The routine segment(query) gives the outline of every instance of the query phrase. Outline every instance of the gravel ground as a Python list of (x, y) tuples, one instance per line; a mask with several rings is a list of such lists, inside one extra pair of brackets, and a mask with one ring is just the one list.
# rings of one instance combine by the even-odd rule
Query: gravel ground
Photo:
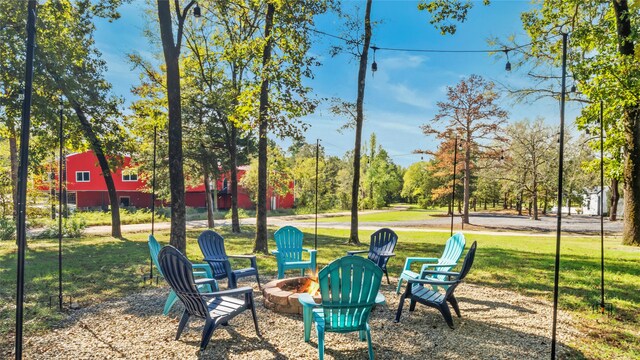
[[(162, 316), (161, 312), (168, 290), (163, 287), (149, 289), (118, 300), (113, 300), (75, 311), (55, 330), (25, 339), (25, 359), (308, 359), (317, 359), (316, 337), (314, 328), (310, 344), (303, 341), (303, 325), (301, 317), (278, 314), (264, 308), (261, 293), (255, 292), (259, 323), (263, 338), (256, 337), (249, 312), (244, 312), (230, 322), (230, 326), (217, 328), (207, 349), (198, 355), (198, 350), (203, 321), (195, 319), (191, 322), (178, 342), (174, 340), (182, 307), (177, 304), (168, 316)], [(421, 359), (434, 357), (448, 359), (548, 359), (550, 347), (551, 303), (522, 296), (513, 292), (463, 283), (456, 291), (463, 317), (454, 319), (456, 330), (450, 330), (437, 310), (418, 305), (414, 313), (408, 312), (408, 301), (400, 323), (393, 322), (399, 299), (392, 285), (383, 285), (383, 292), (387, 298), (387, 305), (376, 308), (370, 319), (376, 359)], [(358, 341), (357, 333), (345, 334), (328, 333), (326, 337), (326, 359), (367, 359), (367, 343)], [(580, 335), (575, 326), (575, 321), (566, 314), (559, 312), (559, 341), (565, 345)], [(562, 344), (560, 350), (561, 359), (576, 351)]]

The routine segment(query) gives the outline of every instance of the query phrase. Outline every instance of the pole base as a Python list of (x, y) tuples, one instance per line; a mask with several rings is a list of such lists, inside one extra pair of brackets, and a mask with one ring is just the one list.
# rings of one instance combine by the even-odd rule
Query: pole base
[[(63, 294), (61, 299), (59, 295), (50, 295), (49, 298), (48, 304), (49, 308), (56, 307), (60, 307), (61, 304), (61, 309), (59, 310), (69, 309), (73, 309), (78, 307), (76, 303), (75, 307), (74, 304), (72, 296)], [(67, 301), (64, 300), (66, 299)]]
[(592, 304), (592, 311), (595, 313), (599, 313), (603, 315), (606, 313), (608, 316), (612, 316), (614, 312), (614, 308), (612, 304), (610, 303), (606, 303), (596, 302)]
[(145, 284), (149, 281), (149, 285), (153, 285), (154, 279), (155, 281), (155, 285), (158, 285), (160, 276), (155, 275), (152, 277), (151, 278), (149, 274), (146, 274), (142, 276), (143, 283)]

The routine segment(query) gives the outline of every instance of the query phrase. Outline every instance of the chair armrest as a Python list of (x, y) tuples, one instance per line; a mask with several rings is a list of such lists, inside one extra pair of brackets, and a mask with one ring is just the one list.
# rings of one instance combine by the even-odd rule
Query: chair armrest
[(210, 269), (210, 265), (208, 264), (200, 263), (202, 264), (192, 264), (192, 268), (195, 269), (201, 269), (203, 270)]
[(230, 258), (248, 258), (246, 259), (256, 258), (256, 255), (226, 255)]
[(422, 272), (423, 274), (436, 275), (459, 276), (459, 272), (440, 271), (436, 271), (426, 270)]
[(239, 288), (221, 291), (209, 293), (201, 293), (201, 295), (209, 297), (231, 296), (244, 294), (253, 293), (253, 288), (249, 287), (243, 287)]
[(370, 251), (368, 250), (359, 250), (355, 251), (347, 251), (347, 255), (353, 255), (358, 254), (367, 253)]
[(195, 279), (195, 284), (198, 285), (208, 284), (215, 285), (217, 286), (217, 282), (215, 279), (205, 278), (201, 278), (199, 279)]
[(453, 285), (459, 282), (457, 281), (446, 281), (431, 279), (409, 279), (408, 282), (408, 287), (412, 284), (418, 284), (439, 285)]
[(379, 253), (381, 254), (377, 254), (381, 257), (393, 257), (397, 255), (394, 253)]
[(278, 250), (275, 250), (271, 252), (273, 255), (278, 256), (279, 252)]
[(457, 263), (447, 263), (443, 264), (423, 264), (422, 266), (423, 268), (436, 267), (453, 267), (457, 266)]
[(250, 260), (251, 264), (251, 267), (257, 269), (257, 260), (256, 255), (228, 255), (229, 258), (246, 259)]
[(318, 251), (315, 249), (309, 249), (303, 248), (302, 250), (309, 253), (316, 252)]
[(316, 303), (311, 295), (307, 293), (302, 293), (304, 294), (300, 294), (298, 298), (299, 302), (304, 306), (302, 307), (320, 307), (321, 305)]
[(418, 257), (407, 257), (405, 261), (405, 264), (403, 270), (410, 270), (411, 268), (411, 264), (415, 262), (436, 262), (440, 259), (436, 258)]

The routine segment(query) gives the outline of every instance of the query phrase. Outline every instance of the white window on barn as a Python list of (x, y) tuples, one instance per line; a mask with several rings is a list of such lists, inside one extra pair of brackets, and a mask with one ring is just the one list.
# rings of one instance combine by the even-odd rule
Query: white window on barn
[(138, 177), (137, 170), (135, 169), (127, 169), (122, 171), (122, 181), (125, 182), (134, 182), (138, 181)]
[(76, 171), (76, 182), (89, 182), (90, 180), (90, 172), (88, 171)]

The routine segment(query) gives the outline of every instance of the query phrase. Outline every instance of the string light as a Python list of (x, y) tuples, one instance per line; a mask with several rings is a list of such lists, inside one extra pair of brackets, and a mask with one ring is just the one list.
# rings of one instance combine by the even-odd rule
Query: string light
[(377, 70), (378, 69), (376, 61), (376, 52), (378, 49), (378, 47), (374, 46), (372, 46), (371, 49), (373, 49), (373, 62), (371, 65), (372, 75), (373, 77), (373, 72), (374, 74)]
[(200, 18), (201, 16), (201, 8), (200, 8), (198, 3), (196, 2), (193, 10), (193, 14), (195, 18)]
[(509, 49), (505, 49), (504, 52), (507, 58), (507, 63), (505, 65), (505, 70), (507, 71), (511, 71), (511, 64), (509, 60)]

